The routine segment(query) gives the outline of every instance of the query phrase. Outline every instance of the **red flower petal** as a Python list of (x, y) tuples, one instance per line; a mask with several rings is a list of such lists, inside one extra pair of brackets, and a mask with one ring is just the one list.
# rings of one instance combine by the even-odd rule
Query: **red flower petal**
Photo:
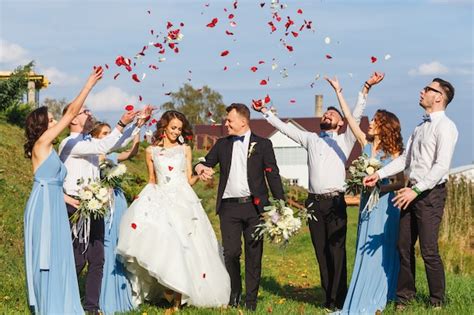
[(172, 23), (168, 21), (167, 24), (166, 28), (169, 29), (174, 25)]
[(291, 103), (296, 103), (296, 100), (295, 99), (291, 99), (290, 102)]
[(249, 69), (253, 72), (255, 72), (259, 69), (255, 66), (254, 66)]
[(151, 11), (149, 10), (146, 11), (148, 12), (146, 13), (151, 14)]
[(105, 64), (106, 69), (110, 69), (109, 68), (108, 64)]
[(260, 83), (260, 85), (267, 85), (267, 81), (265, 80), (261, 80)]
[(373, 56), (371, 58), (371, 63), (375, 63), (377, 60), (377, 58)]
[(293, 51), (293, 46), (290, 45), (286, 45), (287, 50), (291, 52)]
[(303, 14), (303, 10), (302, 9), (298, 9), (297, 12), (299, 14)]
[(121, 73), (116, 73), (118, 74), (115, 74), (113, 78), (114, 78), (115, 81), (117, 78), (120, 74)]
[(238, 1), (234, 1), (233, 5), (234, 9), (237, 9)]
[(265, 171), (268, 172), (272, 172), (272, 168), (268, 167), (269, 168), (265, 168)]
[(131, 227), (134, 229), (138, 228), (137, 227), (136, 223), (131, 223)]
[(227, 30), (225, 31), (226, 35), (230, 35), (231, 36), (235, 34)]
[(168, 46), (172, 49), (174, 49), (176, 44), (174, 43), (169, 43)]
[(295, 38), (298, 37), (299, 33), (298, 35), (298, 32), (291, 31), (293, 32), (291, 32), (292, 34)]
[(175, 168), (173, 166), (168, 166), (169, 171), (171, 171)]
[(229, 19), (233, 19), (235, 17), (234, 14), (229, 14), (228, 17)]
[(256, 197), (253, 198), (253, 203), (258, 206), (259, 205), (261, 201), (260, 198)]
[(211, 22), (206, 25), (207, 27), (211, 28), (215, 27), (218, 22), (218, 18), (213, 18)]
[(137, 75), (138, 74), (133, 74), (132, 77), (133, 80), (137, 82), (140, 82), (140, 80)]
[(294, 24), (294, 20), (293, 22), (289, 16), (286, 18), (288, 19), (286, 24), (285, 22), (285, 26), (287, 32), (288, 30), (288, 28), (292, 25)]
[(153, 124), (157, 123), (157, 120), (153, 118), (151, 121), (151, 124)]
[(224, 66), (223, 70), (225, 71), (229, 68), (227, 66)]
[(133, 111), (134, 110), (134, 106), (132, 105), (126, 105), (125, 110), (128, 111)]
[(267, 94), (264, 100), (265, 104), (269, 103), (271, 100), (270, 96)]
[(257, 62), (259, 63), (257, 64), (263, 64), (266, 62), (262, 60), (261, 60)]
[(277, 30), (272, 21), (271, 21), (267, 23), (269, 24), (267, 25), (270, 25), (271, 29), (271, 33), (275, 32)]
[(209, 111), (208, 110), (207, 116), (210, 117), (214, 114), (213, 113)]
[(263, 100), (252, 100), (252, 102), (253, 106), (257, 108), (258, 109), (263, 106), (262, 101)]
[(139, 95), (139, 101), (141, 102), (143, 99), (141, 95)]
[(152, 28), (150, 31), (151, 35), (154, 35), (154, 30)]
[(261, 8), (263, 8), (265, 5), (264, 1), (263, 3), (260, 3)]
[(188, 135), (187, 137), (186, 135), (186, 139), (190, 141), (194, 138), (193, 137), (192, 135)]
[(154, 46), (161, 49), (163, 47), (161, 43), (157, 43), (153, 44)]
[(175, 47), (174, 50), (175, 53), (179, 53), (179, 48), (177, 47)]
[(180, 24), (180, 27), (184, 27), (184, 23), (182, 21)]
[(228, 55), (229, 53), (229, 51), (227, 50), (225, 50), (221, 52), (220, 55), (221, 56), (223, 57)]
[(206, 278), (206, 273), (203, 273), (202, 276), (204, 278)]
[(331, 55), (327, 54), (326, 57), (328, 59), (332, 59), (333, 57)]

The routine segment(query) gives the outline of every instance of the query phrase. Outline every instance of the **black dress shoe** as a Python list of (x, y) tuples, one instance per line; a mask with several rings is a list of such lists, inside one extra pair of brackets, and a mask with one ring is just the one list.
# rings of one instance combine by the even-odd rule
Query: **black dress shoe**
[(250, 311), (256, 311), (256, 304), (254, 303), (246, 303), (245, 306), (246, 309)]
[(231, 307), (235, 307), (235, 308), (239, 306), (241, 298), (241, 294), (240, 292), (238, 293), (231, 293), (230, 297), (229, 306)]

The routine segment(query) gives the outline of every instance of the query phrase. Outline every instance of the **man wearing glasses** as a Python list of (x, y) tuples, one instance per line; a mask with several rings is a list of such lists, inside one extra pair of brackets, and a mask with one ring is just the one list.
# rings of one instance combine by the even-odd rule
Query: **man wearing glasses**
[(399, 190), (394, 200), (396, 206), (401, 209), (399, 238), (398, 245), (400, 256), (400, 271), (398, 279), (397, 296), (398, 300), (397, 309), (402, 310), (406, 304), (415, 298), (415, 241), (419, 238), (422, 257), (424, 261), (430, 294), (430, 304), (436, 308), (440, 308), (445, 298), (445, 276), (443, 264), (438, 251), (438, 234), (446, 197), (446, 184), (451, 161), (458, 135), (457, 129), (454, 123), (445, 115), (445, 111), (454, 96), (454, 88), (450, 83), (439, 78), (435, 78), (430, 84), (421, 90), (419, 105), (426, 111), (422, 121), (415, 129), (408, 141), (406, 152), (398, 158), (372, 175), (364, 178), (364, 184), (370, 187), (375, 186), (378, 180), (385, 178), (407, 169), (409, 180), (408, 187)]
[[(151, 113), (151, 107), (145, 107), (143, 115), (139, 119), (136, 125), (124, 128), (133, 121), (138, 112), (134, 111), (128, 111), (124, 113), (112, 132), (107, 136), (101, 139), (91, 139), (89, 133), (94, 125), (94, 120), (90, 110), (83, 107), (69, 125), (70, 135), (61, 142), (59, 148), (60, 158), (67, 170), (67, 175), (64, 182), (65, 199), (69, 216), (73, 214), (79, 205), (79, 201), (77, 197), (80, 186), (77, 181), (82, 178), (86, 184), (89, 179), (95, 180), (100, 177), (99, 165), (99, 155), (113, 151), (128, 144), (136, 133), (140, 132), (140, 128)], [(103, 218), (97, 219), (91, 218), (90, 229), (88, 244), (80, 238), (75, 238), (73, 242), (73, 248), (77, 274), (79, 275), (88, 262), (88, 270), (86, 280), (84, 307), (85, 310), (94, 314), (99, 313), (99, 299), (103, 272), (104, 256), (104, 223)], [(67, 106), (63, 112), (67, 111)]]

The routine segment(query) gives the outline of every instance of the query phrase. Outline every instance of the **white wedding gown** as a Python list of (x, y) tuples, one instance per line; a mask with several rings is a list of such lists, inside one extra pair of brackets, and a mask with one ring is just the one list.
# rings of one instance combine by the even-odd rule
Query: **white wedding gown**
[(216, 307), (228, 304), (230, 293), (230, 279), (225, 267), (220, 246), (207, 216), (197, 196), (187, 181), (184, 146), (180, 145), (172, 148), (152, 147), (152, 157), (158, 184), (147, 184), (125, 213), (121, 221), (117, 251), (122, 257), (130, 275), (135, 302), (140, 303), (144, 300), (154, 300), (162, 296), (164, 287), (182, 294), (182, 303), (202, 307)]

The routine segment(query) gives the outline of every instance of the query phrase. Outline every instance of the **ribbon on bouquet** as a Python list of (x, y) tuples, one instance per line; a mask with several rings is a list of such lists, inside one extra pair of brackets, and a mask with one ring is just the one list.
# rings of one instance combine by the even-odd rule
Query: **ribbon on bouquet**
[(371, 212), (375, 206), (376, 206), (379, 201), (380, 187), (378, 186), (376, 186), (372, 191), (370, 194), (365, 206), (362, 210), (362, 212), (367, 211), (367, 212)]
[(74, 234), (74, 239), (79, 239), (79, 243), (83, 243), (85, 244), (85, 248), (83, 252), (84, 253), (85, 253), (88, 247), (90, 234), (90, 217), (83, 217), (81, 216), (77, 222), (73, 224), (72, 228), (73, 236)]

